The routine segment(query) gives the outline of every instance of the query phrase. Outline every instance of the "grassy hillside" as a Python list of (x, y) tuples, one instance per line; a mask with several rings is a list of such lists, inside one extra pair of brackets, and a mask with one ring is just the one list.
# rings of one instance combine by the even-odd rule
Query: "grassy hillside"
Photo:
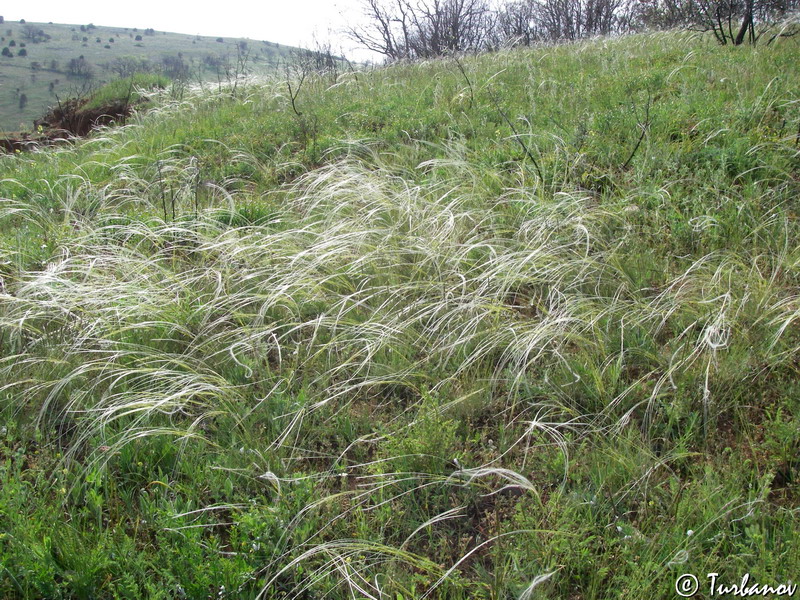
[[(7, 22), (0, 24), (0, 49), (7, 47), (12, 56), (0, 56), (0, 131), (30, 131), (34, 119), (40, 118), (47, 108), (56, 102), (101, 86), (120, 75), (113, 69), (120, 60), (137, 61), (155, 69), (180, 69), (180, 59), (190, 80), (216, 80), (218, 71), (225, 73), (220, 63), (227, 60), (235, 66), (238, 44), (245, 43), (249, 52), (248, 69), (256, 74), (274, 72), (278, 64), (287, 57), (291, 49), (272, 42), (188, 35), (158, 31), (129, 28), (79, 25)], [(89, 78), (69, 72), (69, 62), (82, 56), (93, 75)], [(28, 102), (19, 103), (23, 93)], [(165, 65), (163, 60), (173, 61)]]
[(179, 102), (163, 97), (158, 108), (74, 147), (0, 158), (0, 276), (0, 390), (4, 397), (0, 463), (0, 596), (30, 598), (376, 598), (674, 598), (676, 579), (691, 573), (709, 597), (707, 573), (719, 573), (719, 583), (787, 584), (800, 570), (798, 455), (800, 448), (800, 244), (798, 237), (800, 90), (798, 39), (781, 40), (769, 47), (719, 47), (709, 38), (660, 34), (402, 65), (305, 81), (292, 104), (285, 81), (252, 84), (236, 90), (196, 90)]

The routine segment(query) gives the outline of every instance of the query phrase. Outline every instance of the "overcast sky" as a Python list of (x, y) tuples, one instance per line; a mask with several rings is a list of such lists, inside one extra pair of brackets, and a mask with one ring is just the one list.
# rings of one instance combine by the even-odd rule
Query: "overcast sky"
[[(343, 28), (361, 17), (360, 0), (224, 0), (216, 2), (191, 2), (183, 0), (75, 0), (19, 0), (12, 3), (5, 2), (1, 14), (9, 21), (24, 19), (31, 22), (48, 22), (126, 27), (153, 28), (157, 30), (208, 36), (244, 37), (296, 46), (310, 46), (314, 34), (321, 40), (332, 38), (335, 49), (341, 48), (352, 57), (354, 46), (339, 33)], [(358, 52), (355, 58), (362, 60), (370, 56)]]

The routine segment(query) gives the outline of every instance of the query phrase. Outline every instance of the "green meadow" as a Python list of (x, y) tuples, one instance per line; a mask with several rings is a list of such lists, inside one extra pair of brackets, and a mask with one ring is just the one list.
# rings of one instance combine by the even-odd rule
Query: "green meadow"
[(276, 78), (151, 93), (151, 109), (75, 144), (0, 158), (0, 598), (294, 598), (389, 599), (676, 598), (676, 579), (692, 573), (708, 598), (708, 572), (724, 583), (788, 584), (800, 571), (800, 293), (800, 46), (797, 37), (751, 47), (718, 46), (710, 36), (668, 32), (314, 75), (291, 85)]

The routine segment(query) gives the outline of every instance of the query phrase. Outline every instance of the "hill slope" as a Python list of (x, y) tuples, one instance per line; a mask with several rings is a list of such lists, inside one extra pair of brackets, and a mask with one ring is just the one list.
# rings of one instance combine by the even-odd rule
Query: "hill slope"
[(0, 596), (29, 597), (262, 597), (403, 598), (674, 598), (678, 577), (691, 573), (708, 592), (707, 573), (719, 573), (718, 583), (786, 584), (800, 569), (799, 500), (800, 396), (800, 242), (798, 236), (800, 83), (797, 39), (757, 48), (725, 48), (704, 37), (662, 34), (392, 66), (382, 70), (307, 78), (300, 88), (277, 81), (225, 90), (194, 90), (179, 102), (162, 97), (158, 108), (70, 148), (0, 158), (1, 219), (0, 378), (4, 427), (0, 439)]
[[(7, 48), (11, 56), (0, 55), (0, 131), (30, 130), (34, 119), (38, 118), (60, 98), (61, 100), (100, 86), (119, 76), (119, 71), (144, 66), (174, 75), (180, 72), (191, 81), (216, 80), (218, 74), (225, 80), (225, 61), (235, 66), (238, 45), (245, 44), (248, 54), (248, 69), (255, 73), (271, 73), (288, 56), (292, 48), (271, 42), (229, 38), (218, 38), (130, 28), (43, 23), (7, 22), (0, 24), (0, 48)], [(77, 69), (70, 69), (70, 62), (83, 56), (86, 62)], [(88, 71), (92, 72), (92, 77), (76, 74)]]

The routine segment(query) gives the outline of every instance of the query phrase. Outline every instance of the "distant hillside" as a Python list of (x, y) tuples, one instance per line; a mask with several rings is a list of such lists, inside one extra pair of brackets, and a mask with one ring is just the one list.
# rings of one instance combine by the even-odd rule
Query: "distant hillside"
[(33, 121), (57, 101), (106, 83), (137, 68), (155, 70), (171, 76), (182, 75), (190, 80), (225, 78), (226, 66), (235, 71), (239, 47), (248, 55), (247, 68), (254, 73), (273, 72), (293, 48), (275, 43), (237, 38), (215, 38), (132, 28), (6, 21), (0, 27), (0, 131), (31, 130)]

